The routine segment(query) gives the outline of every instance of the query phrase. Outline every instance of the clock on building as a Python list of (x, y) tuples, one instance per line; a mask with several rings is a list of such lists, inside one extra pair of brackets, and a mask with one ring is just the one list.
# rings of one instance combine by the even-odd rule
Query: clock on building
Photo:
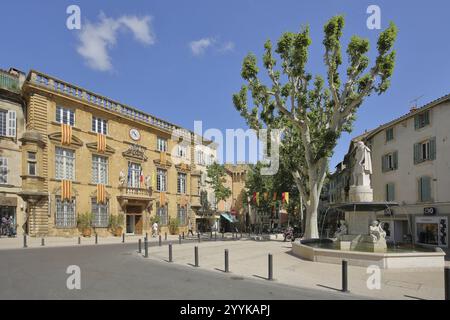
[(132, 140), (136, 141), (140, 140), (140, 132), (136, 129), (132, 128), (131, 130), (130, 128), (129, 134)]

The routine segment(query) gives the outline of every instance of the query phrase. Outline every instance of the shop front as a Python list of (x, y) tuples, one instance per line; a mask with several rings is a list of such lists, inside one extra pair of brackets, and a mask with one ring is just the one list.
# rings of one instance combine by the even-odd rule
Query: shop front
[[(4, 196), (0, 197), (0, 221), (5, 222), (7, 222), (16, 231), (17, 219), (16, 211), (17, 207), (17, 198), (13, 197), (2, 197)], [(2, 233), (3, 233), (4, 229), (2, 227)]]
[(416, 243), (426, 245), (443, 247), (444, 248), (448, 248), (448, 216), (419, 216), (415, 218), (415, 237)]

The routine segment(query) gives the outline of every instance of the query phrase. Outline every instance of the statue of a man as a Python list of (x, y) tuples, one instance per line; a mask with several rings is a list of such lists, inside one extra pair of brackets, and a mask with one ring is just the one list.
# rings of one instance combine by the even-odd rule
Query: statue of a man
[(385, 239), (386, 235), (386, 233), (382, 228), (382, 227), (378, 221), (377, 220), (373, 220), (369, 229), (369, 233), (372, 238), (373, 242), (377, 242), (381, 239)]
[(353, 173), (353, 185), (358, 186), (367, 184), (366, 179), (363, 177), (372, 173), (372, 166), (371, 162), (370, 149), (361, 141), (357, 141), (355, 148), (355, 163)]

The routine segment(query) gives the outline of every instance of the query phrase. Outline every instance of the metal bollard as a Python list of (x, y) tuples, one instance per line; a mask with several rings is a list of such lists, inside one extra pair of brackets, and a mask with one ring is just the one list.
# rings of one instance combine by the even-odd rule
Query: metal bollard
[(95, 244), (98, 244), (98, 235), (96, 232), (95, 237)]
[(142, 240), (140, 239), (138, 239), (138, 253), (141, 253), (142, 251)]
[(348, 289), (348, 262), (345, 260), (343, 260), (342, 263), (342, 292), (349, 292)]
[(217, 232), (215, 230), (215, 241), (217, 241)]
[(198, 233), (198, 240), (199, 244), (201, 241), (200, 237), (200, 233)]
[(123, 233), (122, 236), (122, 243), (125, 243), (125, 233)]
[(144, 257), (147, 258), (148, 258), (148, 240), (149, 239), (145, 238), (144, 243)]
[(160, 236), (159, 234), (159, 246), (163, 245), (162, 244), (161, 234)]
[(81, 244), (81, 239), (82, 238), (78, 237), (78, 244)]
[(268, 280), (273, 280), (273, 258), (272, 254), (268, 254)]
[(182, 237), (183, 236), (179, 235), (179, 243), (181, 246), (182, 242)]
[(445, 288), (445, 300), (450, 300), (450, 267), (446, 266), (444, 270)]
[(169, 262), (173, 262), (172, 249), (172, 244), (169, 244)]
[(198, 252), (198, 248), (196, 245), (194, 249), (195, 266), (195, 267), (199, 267), (199, 259)]
[(165, 239), (163, 240), (167, 240), (167, 232), (165, 232)]
[(185, 239), (185, 234), (183, 230), (182, 235), (182, 239)]
[(224, 239), (224, 232), (222, 232), (222, 239)]
[(213, 234), (211, 230), (210, 235), (210, 240), (212, 240)]
[(225, 249), (224, 253), (225, 261), (225, 273), (228, 273), (229, 271), (229, 253), (228, 249)]
[(41, 246), (45, 246), (45, 239), (43, 238), (41, 238)]
[(240, 239), (242, 239), (242, 230), (240, 234)]
[(27, 248), (27, 237), (25, 233), (23, 236), (23, 247), (26, 248)]

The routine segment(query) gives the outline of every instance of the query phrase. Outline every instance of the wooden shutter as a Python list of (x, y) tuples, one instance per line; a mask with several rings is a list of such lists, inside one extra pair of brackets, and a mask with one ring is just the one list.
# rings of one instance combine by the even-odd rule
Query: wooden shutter
[(420, 161), (420, 145), (419, 143), (415, 143), (414, 146), (414, 164), (418, 164)]
[(432, 178), (424, 176), (426, 177), (421, 177), (419, 181), (419, 191), (420, 201), (423, 202), (427, 201), (431, 201), (431, 179)]
[(414, 125), (416, 130), (419, 129), (419, 115), (415, 115), (414, 120)]
[(9, 137), (15, 137), (16, 135), (16, 111), (10, 110), (9, 110), (7, 114), (6, 125), (6, 135)]
[(386, 200), (389, 201), (394, 201), (395, 199), (395, 185), (393, 183), (390, 183), (386, 184)]
[(396, 152), (393, 152), (393, 168), (394, 170), (398, 169), (398, 151), (394, 151)]
[(436, 137), (434, 137), (430, 139), (430, 160), (435, 160), (436, 158)]
[(423, 126), (429, 125), (430, 123), (430, 113), (431, 112), (428, 111), (424, 112), (423, 117)]

